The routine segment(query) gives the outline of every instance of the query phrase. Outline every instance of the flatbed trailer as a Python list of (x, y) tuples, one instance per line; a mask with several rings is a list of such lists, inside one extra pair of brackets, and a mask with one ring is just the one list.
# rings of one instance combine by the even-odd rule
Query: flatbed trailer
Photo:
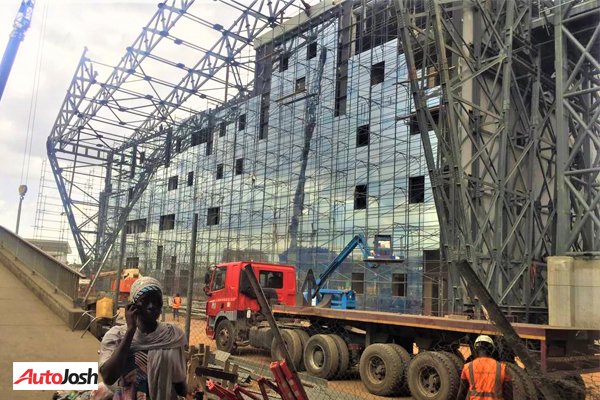
[[(396, 340), (411, 339), (421, 348), (431, 348), (436, 341), (455, 343), (465, 338), (465, 335), (484, 335), (496, 336), (500, 334), (495, 325), (486, 320), (460, 319), (449, 317), (442, 317), (359, 310), (341, 310), (311, 307), (276, 305), (271, 309), (276, 318), (297, 318), (309, 320), (313, 324), (327, 324), (352, 325), (365, 331), (365, 346), (378, 341), (384, 336), (388, 339), (396, 336)], [(581, 374), (600, 372), (600, 358), (597, 353), (600, 349), (594, 342), (600, 340), (600, 329), (568, 327), (521, 323), (511, 323), (520, 338), (528, 341), (530, 345), (539, 355), (542, 371), (559, 374), (574, 370)], [(438, 344), (445, 346), (443, 342)]]
[[(206, 279), (207, 307), (207, 335), (215, 340), (218, 349), (231, 352), (240, 346), (251, 346), (269, 351), (274, 360), (283, 359), (270, 328), (245, 278), (244, 268), (250, 264), (257, 280), (272, 303), (272, 312), (295, 367), (323, 379), (341, 379), (358, 375), (369, 392), (384, 396), (411, 395), (418, 400), (439, 400), (454, 399), (458, 390), (461, 370), (465, 362), (462, 350), (466, 345), (472, 349), (476, 337), (482, 333), (492, 336), (501, 350), (498, 357), (506, 363), (514, 382), (515, 399), (537, 400), (538, 396), (535, 385), (527, 373), (517, 365), (514, 353), (503, 343), (502, 336), (492, 323), (484, 320), (473, 320), (362, 310), (346, 310), (300, 305), (297, 296), (294, 266), (249, 262), (232, 262), (217, 266)], [(543, 372), (572, 379), (578, 392), (569, 393), (565, 398), (582, 399), (586, 390), (580, 374), (600, 371), (599, 347), (600, 329), (568, 328), (531, 324), (513, 323), (515, 330), (537, 356)]]

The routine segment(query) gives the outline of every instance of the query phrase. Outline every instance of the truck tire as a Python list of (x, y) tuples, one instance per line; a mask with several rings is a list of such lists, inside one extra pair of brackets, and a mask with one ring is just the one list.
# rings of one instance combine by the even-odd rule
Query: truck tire
[(349, 366), (350, 361), (350, 357), (348, 347), (346, 343), (342, 337), (336, 334), (331, 334), (327, 336), (329, 336), (335, 341), (337, 350), (339, 355), (339, 363), (338, 370), (336, 374), (336, 378), (340, 379), (344, 378), (347, 374)]
[(236, 332), (233, 323), (226, 319), (224, 319), (219, 322), (215, 331), (215, 340), (217, 349), (225, 352), (232, 353), (235, 349)]
[[(302, 358), (302, 352), (300, 339), (298, 335), (292, 330), (288, 329), (281, 330), (281, 335), (286, 346), (289, 354), (294, 365), (296, 368), (298, 366)], [(283, 353), (282, 355), (279, 348), (277, 345), (277, 341), (273, 337), (271, 345), (271, 357), (273, 361), (283, 360), (284, 358)]]
[(411, 356), (405, 348), (400, 345), (396, 344), (390, 344), (398, 354), (402, 362), (402, 377), (399, 391), (397, 395), (404, 396), (410, 396), (410, 390), (408, 386), (408, 368), (410, 364), (411, 360)]
[(331, 337), (323, 334), (318, 334), (311, 337), (306, 344), (304, 351), (304, 363), (306, 371), (310, 374), (325, 379), (329, 379), (333, 378), (339, 369), (339, 356), (336, 343)]
[(388, 396), (396, 394), (400, 391), (402, 382), (403, 368), (399, 367), (403, 365), (401, 357), (393, 346), (389, 344), (377, 343), (368, 346), (362, 354), (360, 360), (359, 369), (361, 380), (370, 393), (381, 396)]
[(273, 339), (273, 333), (270, 327), (264, 327), (259, 329), (260, 341), (261, 345), (260, 347), (264, 350), (270, 351)]
[[(513, 383), (513, 399), (533, 400), (537, 400), (537, 390), (533, 382), (525, 370), (513, 363), (507, 362), (505, 363), (507, 372), (509, 373), (512, 379)], [(572, 398), (570, 397), (564, 397), (567, 398)]]
[(453, 364), (455, 366), (460, 380), (460, 376), (461, 376), (464, 365), (464, 363), (461, 358), (457, 355), (449, 351), (441, 351), (438, 353), (440, 353), (446, 356)]
[(306, 331), (299, 329), (295, 330), (295, 331), (298, 335), (300, 338), (302, 345), (302, 349), (304, 349), (306, 345), (306, 344), (310, 338), (310, 336)]
[(408, 370), (408, 383), (412, 396), (417, 400), (441, 400), (452, 399), (456, 397), (459, 386), (459, 377), (456, 373), (456, 368), (449, 358), (442, 354), (435, 352), (425, 351), (418, 353), (416, 357), (412, 360)]
[(303, 355), (306, 344), (310, 338), (310, 336), (306, 331), (299, 329), (295, 330), (295, 331), (299, 337), (301, 342), (301, 350), (302, 356), (300, 364), (298, 369), (299, 371), (303, 371), (305, 370), (304, 363), (304, 357)]

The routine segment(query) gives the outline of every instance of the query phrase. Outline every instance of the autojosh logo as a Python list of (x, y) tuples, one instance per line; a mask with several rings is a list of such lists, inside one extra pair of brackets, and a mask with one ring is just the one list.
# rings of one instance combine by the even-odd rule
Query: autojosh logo
[(13, 362), (13, 390), (96, 390), (98, 387), (98, 362)]

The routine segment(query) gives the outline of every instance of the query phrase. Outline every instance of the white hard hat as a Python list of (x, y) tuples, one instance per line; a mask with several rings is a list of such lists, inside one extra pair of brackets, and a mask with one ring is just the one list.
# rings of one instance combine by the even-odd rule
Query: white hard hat
[(486, 343), (492, 346), (492, 347), (496, 347), (495, 346), (493, 339), (489, 336), (485, 335), (480, 335), (476, 338), (475, 342), (475, 346), (476, 346), (480, 343)]

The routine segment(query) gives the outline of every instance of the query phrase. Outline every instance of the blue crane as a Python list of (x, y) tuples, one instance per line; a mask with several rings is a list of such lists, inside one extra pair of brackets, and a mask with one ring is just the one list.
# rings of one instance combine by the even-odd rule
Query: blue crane
[(21, 41), (23, 40), (25, 33), (30, 26), (32, 17), (35, 0), (22, 0), (19, 10), (13, 24), (13, 29), (10, 34), (9, 39), (0, 66), (0, 98), (1, 100), (11, 69)]
[(362, 251), (363, 259), (371, 269), (379, 263), (401, 263), (405, 259), (392, 255), (392, 243), (391, 236), (385, 235), (375, 235), (374, 246), (373, 252), (369, 248), (366, 240), (363, 235), (357, 234), (352, 239), (327, 267), (319, 277), (315, 279), (314, 272), (310, 269), (302, 286), (301, 293), (303, 293), (305, 302), (311, 303), (315, 300), (318, 307), (328, 307), (338, 309), (356, 309), (356, 294), (353, 290), (329, 289), (324, 287), (331, 276), (340, 266), (347, 257), (358, 247)]

